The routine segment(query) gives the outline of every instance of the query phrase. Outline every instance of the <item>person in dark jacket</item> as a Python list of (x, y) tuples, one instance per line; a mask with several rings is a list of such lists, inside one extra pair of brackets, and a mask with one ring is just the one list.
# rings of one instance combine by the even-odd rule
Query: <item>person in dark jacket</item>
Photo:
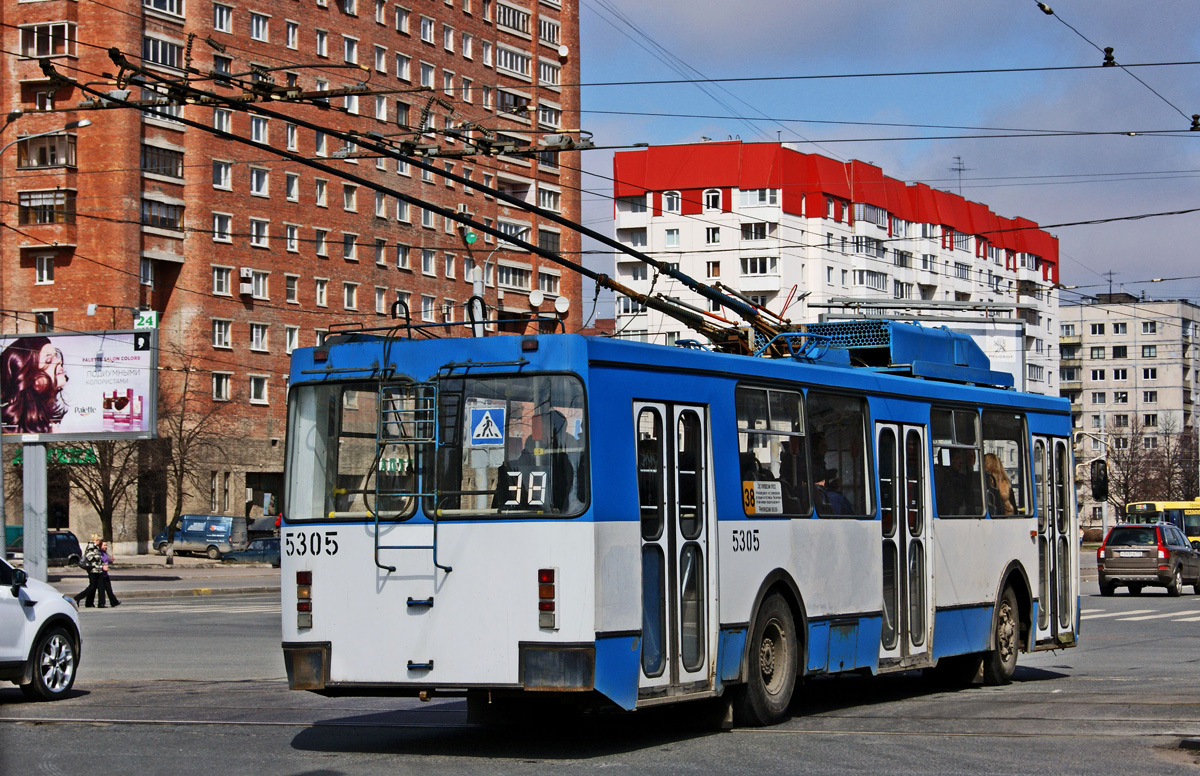
[(81, 561), (79, 565), (88, 573), (88, 586), (82, 591), (74, 596), (76, 603), (86, 598), (85, 607), (94, 607), (94, 598), (100, 583), (101, 569), (102, 563), (100, 545), (102, 539), (98, 534), (93, 534), (86, 546)]
[(114, 596), (109, 575), (109, 565), (112, 561), (112, 557), (108, 554), (107, 542), (101, 538), (99, 545), (101, 565), (97, 591), (99, 597), (98, 608), (105, 608), (106, 595), (111, 607), (117, 607), (121, 602)]

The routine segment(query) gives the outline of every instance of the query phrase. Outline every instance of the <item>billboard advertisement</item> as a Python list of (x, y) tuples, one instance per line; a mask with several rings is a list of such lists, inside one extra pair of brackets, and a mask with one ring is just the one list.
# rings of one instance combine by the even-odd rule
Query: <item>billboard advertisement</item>
[(157, 330), (51, 333), (27, 335), (0, 335), (0, 426), (7, 441), (40, 442), (84, 440), (153, 438), (156, 434), (157, 380)]

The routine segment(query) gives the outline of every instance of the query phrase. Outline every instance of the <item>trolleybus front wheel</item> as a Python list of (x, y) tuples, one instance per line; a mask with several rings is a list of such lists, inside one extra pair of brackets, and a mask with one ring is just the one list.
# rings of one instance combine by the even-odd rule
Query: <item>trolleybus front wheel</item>
[(793, 696), (798, 673), (800, 646), (791, 609), (780, 594), (772, 594), (765, 599), (757, 616), (749, 645), (747, 683), (736, 688), (733, 703), (735, 722), (741, 725), (763, 726), (778, 723), (784, 719)]
[(1004, 685), (1010, 682), (1016, 667), (1019, 643), (1020, 625), (1018, 603), (1012, 588), (1005, 589), (998, 603), (994, 619), (993, 647), (985, 654), (983, 675), (984, 683), (988, 685)]

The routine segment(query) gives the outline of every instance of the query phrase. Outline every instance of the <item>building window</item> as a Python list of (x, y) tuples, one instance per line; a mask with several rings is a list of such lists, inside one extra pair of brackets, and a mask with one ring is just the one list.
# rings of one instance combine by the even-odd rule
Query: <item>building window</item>
[(706, 278), (711, 279), (720, 278), (720, 261), (708, 261), (706, 264)]
[(320, 307), (327, 307), (327, 289), (328, 281), (325, 279), (315, 279), (315, 295), (316, 305)]
[[(179, 70), (183, 49), (180, 45), (156, 38), (145, 36), (143, 38), (142, 57), (146, 64), (155, 64)], [(74, 54), (74, 26), (69, 24), (71, 37), (69, 41), (64, 41), (69, 51), (57, 52)], [(54, 53), (38, 54), (38, 56), (54, 56)]]
[(1156, 357), (1157, 351), (1156, 345), (1143, 345), (1142, 348), (1142, 358), (1152, 358)]
[(251, 136), (251, 141), (263, 144), (268, 143), (268, 122), (267, 118), (258, 116), (250, 116)]
[(1090, 352), (1090, 358), (1094, 360), (1101, 360), (1105, 359), (1106, 353), (1106, 348), (1102, 346), (1095, 347), (1091, 347)]
[(215, 319), (212, 322), (212, 347), (226, 349), (231, 348), (231, 321)]
[(320, 57), (328, 57), (328, 33), (324, 30), (317, 29), (315, 32), (315, 39), (316, 55)]
[(143, 199), (142, 204), (142, 225), (172, 230), (183, 230), (183, 205), (165, 203), (153, 200)]
[(561, 197), (560, 192), (540, 187), (538, 189), (538, 203), (541, 208), (555, 212), (561, 211)]
[(268, 42), (268, 25), (269, 17), (258, 13), (250, 12), (250, 36), (252, 40), (264, 42)]
[[(32, 169), (58, 167), (74, 167), (76, 163), (76, 139), (74, 135), (59, 134), (48, 136), (17, 140), (17, 168), (22, 169)], [(143, 146), (143, 171), (155, 172), (146, 168), (146, 149), (150, 146)], [(182, 154), (180, 154), (179, 173), (171, 177), (182, 177)], [(168, 163), (166, 167), (170, 172), (176, 168)]]
[(257, 404), (264, 405), (268, 404), (267, 389), (267, 377), (263, 376), (250, 376), (249, 381), (250, 394), (249, 399), (251, 404)]
[(347, 261), (357, 261), (357, 235), (352, 233), (343, 233), (343, 258)]
[(720, 243), (720, 227), (706, 227), (705, 234), (705, 241), (706, 245), (716, 245)]
[(409, 34), (409, 26), (410, 12), (406, 9), (397, 6), (395, 9), (395, 28), (397, 32)]
[(231, 223), (232, 217), (227, 214), (213, 213), (213, 242), (232, 242), (231, 235)]
[(231, 269), (226, 267), (212, 267), (212, 294), (219, 295), (227, 296), (231, 294)]
[[(1124, 381), (1128, 379), (1128, 370), (1124, 368), (1113, 369), (1113, 380), (1118, 381)], [(1101, 370), (1102, 375), (1104, 370)], [(1103, 376), (1100, 378), (1103, 379)]]
[(355, 38), (343, 35), (344, 45), (344, 62), (351, 64), (357, 64), (358, 42)]
[(396, 246), (396, 264), (398, 269), (410, 269), (410, 247), (398, 243)]
[(555, 253), (560, 253), (561, 236), (559, 232), (548, 229), (544, 227), (539, 227), (538, 234), (538, 244), (539, 248)]
[(764, 222), (757, 222), (753, 223), (746, 223), (741, 225), (741, 240), (763, 240), (767, 239), (768, 233), (767, 224)]
[(1142, 334), (1157, 334), (1157, 321), (1144, 321), (1142, 324)]
[[(406, 81), (411, 81), (410, 71), (411, 59), (405, 55), (397, 53), (395, 59), (395, 74), (398, 79)], [(406, 124), (407, 122), (400, 122), (398, 118), (398, 123), (402, 123)]]
[(1143, 380), (1157, 380), (1157, 368), (1143, 368)]
[(777, 274), (777, 257), (749, 257), (741, 259), (741, 273), (744, 275), (772, 275)]
[(435, 24), (433, 19), (422, 15), (420, 22), (420, 39), (426, 43), (433, 44), (434, 40), (434, 32)]
[(1143, 426), (1148, 427), (1157, 427), (1158, 423), (1158, 415), (1154, 412), (1149, 414), (1144, 414), (1143, 419)]
[(1093, 381), (1101, 381), (1105, 380), (1105, 369), (1091, 369), (1090, 372), (1090, 379)]
[(285, 353), (290, 354), (298, 347), (299, 327), (289, 325), (285, 327)]
[[(1112, 353), (1112, 357), (1115, 359), (1122, 359), (1127, 358), (1127, 346), (1113, 346)], [(1066, 347), (1061, 350), (1065, 353)]]
[(18, 193), (18, 222), (22, 225), (65, 223), (75, 223), (75, 190), (56, 190), (54, 191), (22, 192)]
[(47, 256), (36, 256), (36, 267), (35, 284), (40, 285), (46, 285), (53, 284), (54, 280), (54, 258), (51, 254)]
[(679, 229), (665, 229), (665, 247), (670, 248), (678, 248), (680, 244)]
[(1144, 449), (1148, 450), (1157, 449), (1158, 445), (1158, 439), (1154, 436), (1147, 436), (1142, 439)]
[(1091, 392), (1091, 399), (1092, 403), (1102, 404), (1106, 402), (1106, 396), (1105, 392)]
[(538, 272), (538, 289), (547, 294), (558, 295), (560, 292), (560, 276), (546, 272)]
[(375, 310), (377, 314), (387, 314), (387, 303), (386, 299), (387, 289), (382, 287), (375, 287)]
[(1114, 403), (1121, 404), (1128, 403), (1128, 391), (1114, 391), (1113, 395), (1113, 399)]
[(257, 323), (251, 323), (249, 327), (250, 329), (250, 349), (256, 351), (268, 351), (268, 328), (267, 324)]
[(141, 285), (153, 287), (154, 283), (154, 265), (152, 260), (144, 257), (140, 259), (139, 276), (139, 281)]
[(1158, 395), (1157, 391), (1148, 390), (1143, 392), (1143, 403), (1157, 403)]
[(663, 211), (671, 213), (679, 213), (681, 200), (680, 194), (677, 190), (663, 193)]
[(739, 205), (743, 207), (765, 205), (774, 205), (778, 204), (778, 190), (774, 189), (749, 189), (739, 191)]
[(269, 221), (251, 218), (250, 221), (250, 245), (253, 247), (268, 247), (269, 239)]
[(348, 310), (357, 310), (357, 291), (358, 283), (343, 282), (344, 298), (344, 307)]
[(357, 192), (357, 186), (350, 184), (343, 184), (343, 206), (345, 211), (352, 212), (356, 212)]
[(269, 273), (262, 271), (253, 271), (251, 274), (251, 293), (253, 298), (263, 300), (268, 299), (268, 283)]
[[(1112, 323), (1113, 335), (1123, 335), (1127, 334), (1127, 324), (1122, 322), (1120, 323)], [(1070, 326), (1072, 332), (1071, 337), (1074, 333), (1074, 327)]]
[(703, 206), (705, 211), (718, 211), (721, 207), (721, 193), (719, 189), (706, 189), (703, 194)]
[(435, 297), (424, 295), (421, 298), (421, 320), (428, 322), (432, 322), (436, 320), (436, 302)]
[(47, 57), (68, 55), (73, 56), (76, 52), (75, 36), (76, 32), (74, 23), (64, 21), (40, 24), (20, 28), (20, 45), (21, 55), (25, 57)]
[(250, 193), (255, 196), (265, 197), (269, 196), (269, 170), (262, 168), (258, 168), (250, 167)]
[(294, 253), (298, 252), (298, 233), (299, 227), (294, 224), (285, 224), (285, 246), (287, 251)]
[(214, 30), (219, 32), (232, 33), (232, 8), (228, 6), (214, 3), (213, 26)]
[(231, 397), (231, 373), (226, 373), (214, 372), (212, 376), (212, 383), (213, 389), (212, 396), (215, 401), (229, 401)]
[(231, 182), (232, 164), (229, 162), (213, 160), (212, 165), (212, 179), (214, 188), (225, 190), (231, 190), (232, 186)]
[[(154, 174), (175, 179), (183, 179), (183, 153), (172, 149), (168, 149), (143, 144), (141, 148), (141, 170), (145, 173)], [(74, 138), (70, 137), (70, 161), (64, 163), (68, 166), (74, 166)], [(59, 138), (65, 138), (70, 136), (57, 136), (42, 140), (55, 140)], [(34, 166), (56, 166), (52, 164), (40, 164)], [(20, 167), (20, 155), (17, 162)], [(51, 159), (55, 158), (52, 154)]]
[(1105, 334), (1105, 324), (1101, 323), (1097, 324), (1090, 324), (1090, 331), (1091, 335), (1096, 336), (1101, 336)]

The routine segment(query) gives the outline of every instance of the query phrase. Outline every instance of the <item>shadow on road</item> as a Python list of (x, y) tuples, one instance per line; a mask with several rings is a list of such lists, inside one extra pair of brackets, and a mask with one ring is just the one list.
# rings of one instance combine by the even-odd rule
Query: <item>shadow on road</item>
[[(505, 759), (528, 762), (548, 760), (582, 760), (659, 747), (716, 734), (709, 715), (684, 708), (647, 710), (634, 713), (590, 714), (559, 710), (551, 714), (536, 714), (533, 719), (512, 719), (511, 724), (483, 725), (466, 724), (466, 702), (456, 702), (429, 709), (378, 713), (329, 720), (304, 730), (292, 739), (293, 749), (331, 753), (395, 753)], [(430, 718), (434, 709), (445, 712), (435, 720)]]

